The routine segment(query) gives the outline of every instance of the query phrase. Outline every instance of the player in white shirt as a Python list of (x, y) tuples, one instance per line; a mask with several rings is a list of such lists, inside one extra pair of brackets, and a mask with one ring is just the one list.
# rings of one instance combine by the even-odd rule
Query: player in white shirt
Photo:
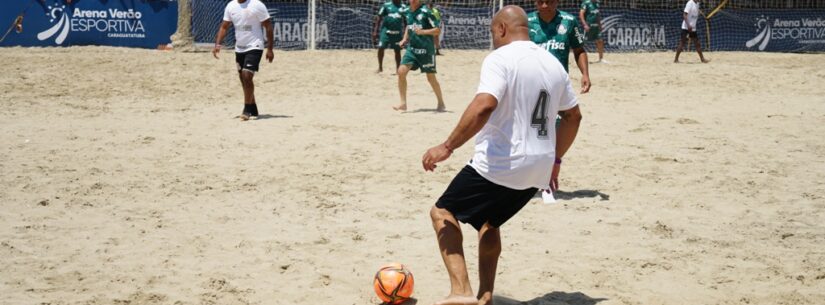
[[(225, 8), (223, 20), (218, 31), (216, 43), (212, 52), (213, 56), (217, 59), (224, 38), (230, 25), (234, 26), (235, 32), (235, 50), (237, 67), (244, 94), (244, 109), (240, 117), (244, 121), (259, 115), (255, 99), (253, 77), (258, 70), (264, 47), (266, 47), (266, 60), (271, 63), (274, 59), (273, 48), (273, 28), (267, 8), (260, 0), (232, 0)], [(264, 40), (264, 30), (266, 30), (266, 40)]]
[(710, 60), (705, 59), (702, 52), (696, 29), (697, 21), (700, 14), (700, 7), (699, 0), (688, 0), (683, 11), (683, 21), (681, 27), (682, 30), (680, 40), (676, 52), (674, 63), (678, 63), (680, 54), (688, 37), (694, 42), (695, 48), (699, 55), (700, 59), (703, 63), (708, 63)]
[[(527, 16), (521, 7), (511, 5), (505, 7), (494, 16), (491, 26), (494, 50), (483, 62), (478, 90), (473, 100), (463, 114), (457, 126), (445, 142), (429, 149), (421, 159), (425, 171), (434, 171), (437, 163), (446, 159), (459, 147), (475, 135), (475, 152), (471, 162), (459, 172), (430, 212), (441, 254), (450, 277), (451, 291), (448, 298), (435, 304), (492, 304), (492, 295), (497, 263), (501, 248), (499, 227), (520, 210), (536, 193), (537, 189), (556, 189), (559, 166), (564, 155), (575, 139), (581, 118), (575, 94), (568, 76), (561, 64), (548, 52), (530, 41)], [(471, 224), (479, 233), (479, 293), (474, 295), (470, 284), (463, 253), (462, 236), (459, 221)], [(554, 123), (557, 112), (563, 117), (557, 131)]]

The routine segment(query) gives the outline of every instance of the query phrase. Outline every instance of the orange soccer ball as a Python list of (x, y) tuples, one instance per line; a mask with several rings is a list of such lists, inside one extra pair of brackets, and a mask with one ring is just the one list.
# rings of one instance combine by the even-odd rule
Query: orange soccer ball
[(381, 267), (374, 277), (374, 290), (380, 299), (387, 304), (399, 304), (410, 298), (413, 292), (414, 281), (412, 272), (405, 266), (399, 263), (392, 263)]

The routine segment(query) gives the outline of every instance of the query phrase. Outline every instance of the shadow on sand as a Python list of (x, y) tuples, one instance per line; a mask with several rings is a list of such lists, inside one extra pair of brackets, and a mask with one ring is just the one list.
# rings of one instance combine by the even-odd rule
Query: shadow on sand
[[(560, 200), (570, 200), (580, 198), (590, 198), (599, 197), (603, 201), (608, 201), (611, 195), (600, 192), (596, 190), (578, 190), (570, 192), (559, 190), (554, 192), (555, 199)], [(534, 196), (534, 198), (542, 198), (541, 191), (538, 191)]]
[(571, 293), (565, 292), (555, 291), (528, 301), (519, 301), (507, 297), (494, 295), (493, 300), (493, 304), (496, 305), (594, 305), (602, 301), (608, 300), (605, 298), (592, 298), (580, 292), (575, 292)]

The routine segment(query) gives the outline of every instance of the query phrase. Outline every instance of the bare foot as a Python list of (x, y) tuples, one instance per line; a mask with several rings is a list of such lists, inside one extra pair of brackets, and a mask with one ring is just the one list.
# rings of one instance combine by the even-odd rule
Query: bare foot
[(444, 104), (440, 104), (436, 109), (437, 112), (445, 112), (446, 110), (446, 106)]
[(244, 113), (239, 116), (239, 117), (241, 121), (245, 121), (249, 120), (251, 116), (248, 114)]
[(376, 70), (375, 73), (382, 73), (383, 70), (380, 68)]
[(493, 300), (492, 293), (485, 293), (478, 299), (477, 304), (478, 305), (493, 305)]
[(703, 58), (702, 63), (708, 63), (711, 61), (708, 59), (704, 59)]
[(480, 301), (475, 298), (470, 296), (451, 295), (444, 299), (433, 304), (436, 305), (478, 305)]
[(674, 60), (673, 63), (679, 63), (679, 61), (678, 60)]
[(407, 110), (407, 106), (404, 102), (403, 104), (399, 104), (398, 106), (393, 106), (393, 109), (399, 111), (405, 111)]

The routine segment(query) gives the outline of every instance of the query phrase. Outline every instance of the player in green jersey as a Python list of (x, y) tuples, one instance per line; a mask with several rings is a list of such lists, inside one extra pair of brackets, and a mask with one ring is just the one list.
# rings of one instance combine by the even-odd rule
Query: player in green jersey
[(587, 54), (583, 47), (583, 35), (574, 16), (565, 12), (556, 10), (560, 0), (535, 0), (537, 11), (528, 14), (529, 33), (532, 41), (552, 54), (560, 61), (565, 70), (569, 72), (568, 63), (569, 52), (572, 48), (576, 63), (582, 74), (581, 83), (581, 93), (585, 93), (589, 92), (591, 86)]
[(595, 42), (599, 56), (597, 62), (603, 62), (604, 48), (604, 40), (601, 38), (602, 20), (600, 12), (600, 0), (584, 0), (580, 7), (579, 16), (579, 20), (583, 26), (585, 32), (585, 36), (587, 41)]
[(410, 70), (415, 70), (420, 68), (422, 73), (426, 73), (427, 79), (431, 86), (437, 98), (438, 104), (435, 110), (440, 112), (446, 110), (443, 100), (440, 85), (436, 77), (436, 62), (434, 42), (433, 38), (439, 35), (440, 31), (439, 24), (434, 17), (432, 13), (427, 5), (422, 4), (422, 0), (411, 0), (407, 16), (407, 28), (404, 33), (404, 37), (400, 44), (407, 47), (398, 70), (398, 84), (401, 101), (399, 105), (392, 107), (396, 110), (403, 111), (407, 111), (407, 103), (406, 99), (407, 83), (406, 79), (407, 75)]
[(383, 62), (384, 52), (386, 48), (392, 48), (395, 56), (396, 70), (400, 65), (401, 55), (400, 51), (401, 47), (399, 44), (403, 36), (403, 31), (405, 24), (405, 16), (408, 7), (399, 0), (392, 0), (383, 4), (376, 15), (372, 35), (373, 45), (377, 42), (378, 50), (378, 60), (379, 66), (377, 72), (383, 72)]

